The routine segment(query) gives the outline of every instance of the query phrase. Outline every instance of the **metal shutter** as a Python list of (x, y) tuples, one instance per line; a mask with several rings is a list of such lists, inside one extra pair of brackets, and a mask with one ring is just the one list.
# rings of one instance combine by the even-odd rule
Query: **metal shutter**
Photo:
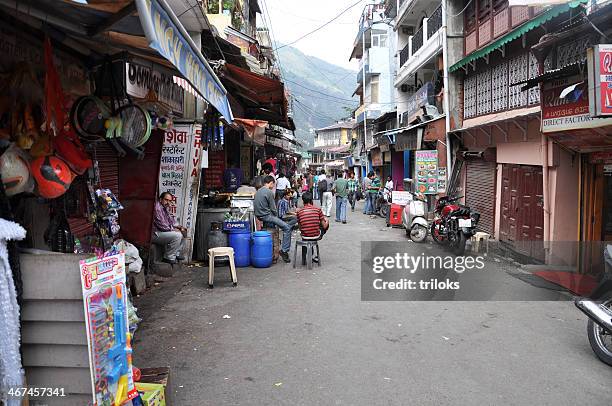
[(467, 206), (480, 213), (480, 219), (477, 229), (492, 235), (494, 234), (495, 217), (495, 195), (496, 173), (496, 163), (479, 160), (466, 162), (466, 190), (465, 197)]

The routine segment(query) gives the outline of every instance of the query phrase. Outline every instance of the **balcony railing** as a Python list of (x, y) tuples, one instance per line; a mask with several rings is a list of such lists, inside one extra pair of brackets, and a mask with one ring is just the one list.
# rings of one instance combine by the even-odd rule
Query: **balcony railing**
[(413, 54), (417, 52), (423, 45), (424, 44), (423, 31), (424, 24), (417, 30), (412, 38), (412, 50)]
[(428, 19), (427, 24), (427, 39), (431, 38), (442, 26), (442, 5), (440, 5), (431, 15)]
[(423, 24), (412, 37), (411, 35), (408, 41), (404, 48), (400, 52), (400, 68), (406, 64), (411, 57), (418, 53), (418, 51), (442, 28), (442, 5), (440, 4), (436, 10), (432, 13), (430, 17), (423, 20)]
[(402, 50), (401, 49), (400, 56), (400, 67), (404, 65), (408, 60), (410, 56), (411, 52), (411, 44), (410, 40)]

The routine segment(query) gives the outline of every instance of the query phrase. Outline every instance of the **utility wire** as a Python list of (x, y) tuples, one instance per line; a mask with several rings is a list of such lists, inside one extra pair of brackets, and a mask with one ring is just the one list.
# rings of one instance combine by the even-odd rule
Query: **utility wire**
[(343, 98), (331, 95), (324, 92), (318, 91), (314, 89), (308, 87), (292, 80), (285, 78), (284, 81), (287, 82), (294, 84), (300, 87), (315, 93), (318, 93), (326, 96), (332, 98), (344, 101), (350, 102), (354, 102), (356, 100), (351, 99)]
[(276, 56), (278, 63), (281, 79), (283, 79), (283, 70), (280, 55), (274, 47), (275, 47), (277, 43), (276, 41), (276, 37), (274, 33), (271, 20), (271, 16), (268, 9), (266, 1), (262, 0), (267, 17), (262, 13), (262, 17), (264, 17), (264, 22), (267, 18), (267, 28), (269, 29), (272, 42), (272, 47), (273, 51)]
[(326, 119), (329, 119), (334, 121), (337, 120), (337, 119), (319, 112), (308, 106), (303, 102), (296, 98), (295, 100), (297, 104), (296, 105), (301, 107), (303, 111), (307, 111), (308, 115)]
[(293, 41), (287, 44), (285, 44), (275, 49), (277, 50), (294, 44), (306, 37), (320, 30), (333, 22), (355, 6), (361, 3), (364, 0), (359, 0), (348, 7), (341, 12), (333, 18), (315, 29), (305, 34)]

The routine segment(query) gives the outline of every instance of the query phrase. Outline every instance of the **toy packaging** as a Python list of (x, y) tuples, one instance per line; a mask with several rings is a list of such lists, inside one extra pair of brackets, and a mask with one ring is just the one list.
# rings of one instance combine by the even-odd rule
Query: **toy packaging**
[(119, 406), (136, 397), (138, 393), (134, 385), (132, 373), (131, 338), (129, 326), (125, 265), (124, 252), (112, 254), (80, 261), (80, 268), (88, 342), (90, 366), (93, 394), (93, 406)]

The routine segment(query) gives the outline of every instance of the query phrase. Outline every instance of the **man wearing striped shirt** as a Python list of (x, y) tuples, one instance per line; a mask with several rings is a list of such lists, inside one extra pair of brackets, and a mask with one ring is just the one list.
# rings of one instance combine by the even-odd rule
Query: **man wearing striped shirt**
[(308, 239), (314, 239), (321, 238), (329, 228), (329, 221), (324, 215), (321, 209), (313, 205), (313, 198), (312, 193), (306, 191), (302, 196), (304, 207), (298, 210), (297, 215), (299, 227), (303, 238)]

